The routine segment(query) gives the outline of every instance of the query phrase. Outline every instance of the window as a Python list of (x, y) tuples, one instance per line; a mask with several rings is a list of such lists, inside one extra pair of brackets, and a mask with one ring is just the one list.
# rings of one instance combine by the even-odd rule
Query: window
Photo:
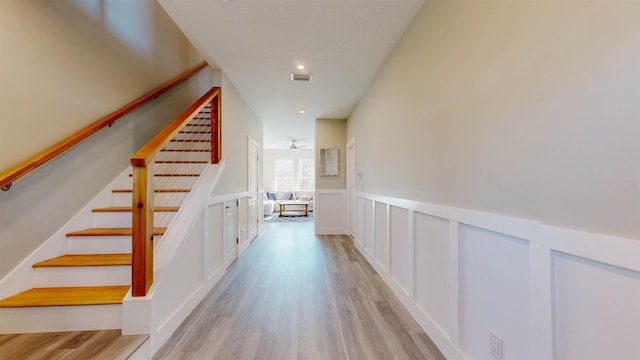
[(310, 159), (302, 159), (298, 161), (299, 165), (298, 178), (298, 190), (312, 191), (314, 188), (314, 182), (315, 178), (314, 173), (314, 160)]
[(314, 172), (315, 168), (315, 161), (312, 159), (275, 159), (275, 186), (277, 191), (313, 191), (315, 184), (315, 176)]
[(293, 191), (294, 178), (293, 165), (293, 159), (276, 159), (275, 168), (275, 172), (276, 180), (275, 178), (276, 189), (282, 191)]

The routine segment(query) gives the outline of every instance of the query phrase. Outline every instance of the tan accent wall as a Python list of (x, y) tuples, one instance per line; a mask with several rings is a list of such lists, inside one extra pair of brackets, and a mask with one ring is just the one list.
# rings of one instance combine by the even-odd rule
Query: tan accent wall
[[(317, 119), (315, 132), (316, 136), (315, 146), (316, 148), (316, 189), (346, 189), (346, 151), (347, 135), (346, 137), (347, 125), (346, 120), (342, 119)], [(339, 149), (339, 169), (338, 176), (320, 176), (320, 149)]]

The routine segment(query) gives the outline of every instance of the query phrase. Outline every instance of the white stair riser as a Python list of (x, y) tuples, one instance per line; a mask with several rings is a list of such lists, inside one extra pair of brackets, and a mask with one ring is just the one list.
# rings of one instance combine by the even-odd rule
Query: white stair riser
[(46, 307), (0, 308), (0, 334), (30, 333), (39, 332), (51, 332), (101, 330), (122, 328), (122, 305), (118, 304), (109, 305), (68, 306)]
[(204, 134), (184, 133), (178, 133), (174, 138), (174, 139), (181, 140), (186, 140), (205, 139), (209, 139), (211, 138), (211, 134), (204, 133)]
[(81, 237), (73, 236), (68, 238), (68, 254), (103, 254), (126, 253), (132, 253), (132, 239), (128, 236), (110, 236), (112, 237), (101, 236)]
[(209, 142), (171, 142), (166, 145), (164, 149), (178, 149), (201, 150), (205, 150), (209, 151), (211, 150), (211, 146)]
[(159, 152), (156, 157), (156, 160), (173, 161), (210, 161), (211, 157), (211, 154), (206, 152)]
[[(180, 206), (183, 202), (185, 198), (190, 193), (154, 193), (154, 202), (155, 206)], [(132, 193), (113, 193), (112, 200), (112, 206), (117, 207), (128, 207), (132, 206)]]
[[(132, 212), (93, 212), (93, 227), (104, 227), (108, 228), (117, 227), (132, 227)], [(176, 212), (154, 212), (154, 226), (159, 227), (167, 226), (170, 220), (175, 213)]]
[(154, 166), (154, 171), (157, 173), (193, 173), (200, 174), (207, 164), (195, 163), (155, 163)]
[(42, 267), (34, 268), (35, 278), (34, 287), (62, 287), (85, 286), (106, 286), (131, 285), (131, 265), (127, 266), (97, 266), (75, 267)]
[[(154, 177), (154, 186), (157, 188), (192, 188), (199, 177)], [(130, 178), (129, 186), (133, 186), (133, 180)]]

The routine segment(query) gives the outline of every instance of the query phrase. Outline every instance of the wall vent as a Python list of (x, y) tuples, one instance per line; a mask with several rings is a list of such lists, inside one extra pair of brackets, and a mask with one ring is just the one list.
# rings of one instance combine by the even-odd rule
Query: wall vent
[(296, 81), (311, 81), (312, 79), (312, 75), (310, 74), (291, 74), (291, 80)]

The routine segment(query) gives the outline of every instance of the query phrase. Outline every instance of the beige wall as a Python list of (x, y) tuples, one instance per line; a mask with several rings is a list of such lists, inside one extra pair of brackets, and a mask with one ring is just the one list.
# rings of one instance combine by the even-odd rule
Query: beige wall
[(640, 14), (640, 2), (524, 1), (427, 1), (348, 121), (348, 138), (357, 137), (357, 167), (363, 178), (357, 188), (369, 193), (382, 194), (539, 220), (547, 224), (639, 239), (640, 235), (640, 120), (640, 47), (638, 21)]
[[(347, 139), (346, 135), (347, 131), (346, 120), (342, 119), (317, 119), (315, 132), (316, 136), (315, 140), (316, 154), (316, 189), (346, 189), (346, 145)], [(320, 176), (320, 149), (339, 149), (339, 171), (338, 176)]]
[[(0, 172), (20, 162), (198, 64), (202, 60), (194, 49), (155, 1), (32, 1), (1, 1), (0, 13)], [(10, 191), (0, 193), (0, 279), (4, 275), (66, 222), (128, 165), (128, 160), (133, 153), (205, 92), (211, 85), (211, 72), (205, 69), (192, 79), (127, 116), (36, 172), (16, 182)]]
[[(223, 73), (221, 79), (222, 103), (222, 131), (223, 141), (222, 157), (225, 162), (225, 169), (219, 182), (213, 192), (214, 195), (242, 192), (248, 190), (248, 136), (258, 143), (260, 154), (262, 150), (262, 125), (242, 98), (234, 86)], [(258, 174), (258, 180), (262, 180), (261, 167)]]

